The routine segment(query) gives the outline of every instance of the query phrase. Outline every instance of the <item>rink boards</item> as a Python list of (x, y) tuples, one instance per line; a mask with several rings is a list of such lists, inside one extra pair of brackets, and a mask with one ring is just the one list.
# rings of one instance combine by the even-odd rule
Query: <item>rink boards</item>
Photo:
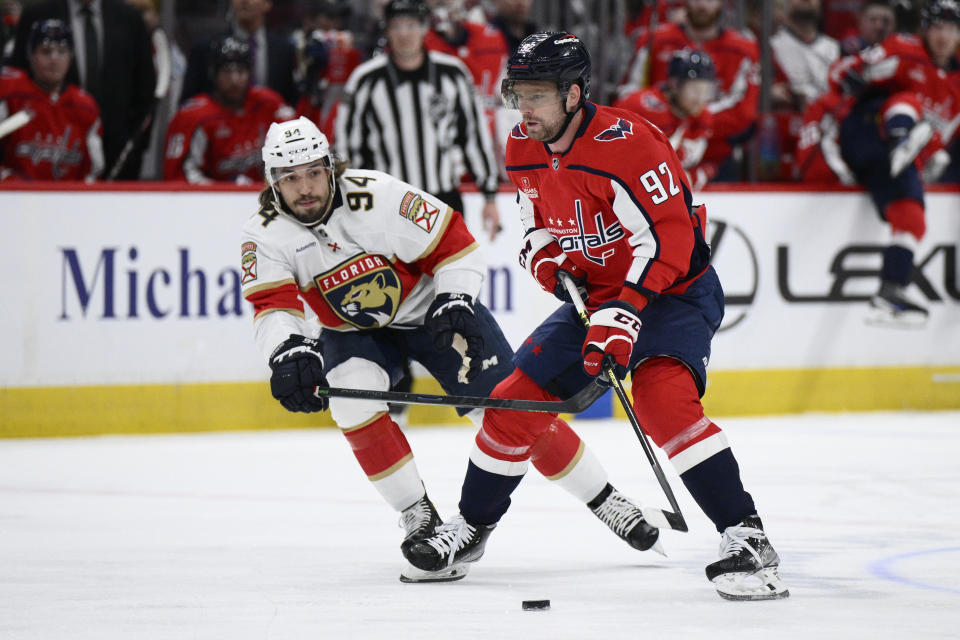
[[(0, 320), (0, 436), (18, 436), (304, 427), (332, 424), (327, 416), (288, 415), (270, 396), (266, 381), (269, 371), (252, 343), (252, 311), (240, 295), (239, 227), (256, 207), (255, 191), (173, 191), (159, 184), (148, 190), (0, 191), (0, 215), (7, 230), (7, 276), (1, 285), (8, 308)], [(852, 192), (773, 191), (760, 188), (747, 191), (708, 191), (698, 199), (708, 205), (708, 233), (727, 298), (727, 316), (714, 342), (706, 407), (714, 415), (915, 408), (960, 408), (960, 292), (957, 255), (960, 248), (960, 194), (941, 192), (927, 195), (927, 234), (917, 254), (918, 270), (910, 293), (928, 303), (932, 319), (924, 330), (902, 331), (869, 327), (864, 323), (866, 300), (874, 291), (887, 232), (863, 194)], [(498, 197), (504, 230), (493, 244), (481, 238), (490, 269), (480, 299), (494, 312), (514, 346), (557, 305), (516, 264), (516, 248), (521, 234), (512, 194)], [(411, 423), (453, 421), (453, 411), (421, 406), (411, 412)], [(465, 195), (466, 218), (479, 237), (480, 195)], [(439, 391), (426, 380), (419, 380), (419, 389)]]

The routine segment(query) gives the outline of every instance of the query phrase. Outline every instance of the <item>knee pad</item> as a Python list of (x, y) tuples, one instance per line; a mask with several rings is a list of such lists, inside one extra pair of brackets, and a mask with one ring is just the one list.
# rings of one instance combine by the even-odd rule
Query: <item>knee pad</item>
[(894, 233), (905, 232), (915, 237), (918, 241), (922, 239), (925, 233), (925, 214), (923, 204), (911, 199), (902, 199), (891, 202), (885, 209), (884, 214)]
[[(386, 391), (390, 390), (390, 381), (388, 373), (376, 363), (366, 359), (354, 357), (349, 359), (330, 370), (326, 376), (329, 385), (333, 387)], [(330, 401), (331, 416), (341, 429), (348, 429), (366, 423), (378, 414), (388, 411), (388, 407), (385, 402), (334, 397)]]

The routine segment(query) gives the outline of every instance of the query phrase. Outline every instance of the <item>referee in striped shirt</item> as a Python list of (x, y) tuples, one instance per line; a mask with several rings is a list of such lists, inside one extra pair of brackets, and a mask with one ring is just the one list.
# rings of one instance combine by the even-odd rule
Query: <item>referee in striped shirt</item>
[(499, 178), (490, 132), (468, 70), (458, 58), (424, 49), (429, 12), (419, 0), (391, 0), (385, 9), (387, 51), (358, 66), (348, 79), (336, 123), (336, 141), (341, 155), (352, 167), (384, 171), (435, 195), (457, 211), (463, 212), (463, 202), (458, 187), (464, 169), (471, 174), (486, 198), (483, 210), (483, 225), (493, 239), (499, 229), (499, 215), (495, 202)]

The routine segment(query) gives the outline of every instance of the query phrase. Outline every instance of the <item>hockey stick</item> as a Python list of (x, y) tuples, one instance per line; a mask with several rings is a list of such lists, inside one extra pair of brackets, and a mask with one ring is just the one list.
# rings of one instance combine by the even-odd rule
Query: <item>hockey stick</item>
[(0, 139), (10, 134), (29, 123), (33, 116), (30, 112), (24, 109), (13, 114), (0, 122)]
[[(684, 532), (689, 530), (671, 488), (639, 422), (635, 415), (631, 402), (621, 382), (617, 377), (612, 364), (606, 362), (604, 370), (611, 385), (614, 389), (660, 485), (670, 504), (672, 512), (651, 507), (642, 508), (644, 518), (653, 526), (660, 528), (668, 528)], [(585, 305), (575, 284), (564, 272), (558, 270), (558, 275), (562, 280), (584, 325), (589, 329), (590, 323)]]
[(338, 397), (362, 400), (375, 400), (398, 404), (445, 406), (465, 408), (486, 408), (533, 412), (558, 413), (579, 413), (587, 409), (607, 390), (599, 384), (592, 384), (567, 400), (557, 401), (543, 401), (466, 396), (423, 394), (419, 393), (382, 391), (340, 388), (317, 388), (314, 393), (318, 397)]

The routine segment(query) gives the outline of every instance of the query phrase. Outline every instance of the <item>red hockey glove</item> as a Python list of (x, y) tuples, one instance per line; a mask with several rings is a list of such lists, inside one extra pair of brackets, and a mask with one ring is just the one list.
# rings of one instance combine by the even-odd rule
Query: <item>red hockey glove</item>
[(638, 336), (641, 325), (636, 308), (625, 302), (618, 300), (612, 300), (601, 305), (590, 318), (590, 326), (583, 346), (584, 368), (589, 375), (598, 376), (603, 374), (604, 366), (608, 362), (614, 365), (617, 377), (621, 379), (626, 375), (635, 342)]
[(563, 283), (558, 280), (557, 273), (560, 269), (567, 273), (574, 281), (583, 299), (587, 299), (586, 284), (586, 274), (583, 269), (572, 262), (565, 254), (556, 238), (545, 229), (536, 228), (526, 234), (519, 256), (519, 262), (537, 281), (543, 289), (565, 302), (572, 302)]

